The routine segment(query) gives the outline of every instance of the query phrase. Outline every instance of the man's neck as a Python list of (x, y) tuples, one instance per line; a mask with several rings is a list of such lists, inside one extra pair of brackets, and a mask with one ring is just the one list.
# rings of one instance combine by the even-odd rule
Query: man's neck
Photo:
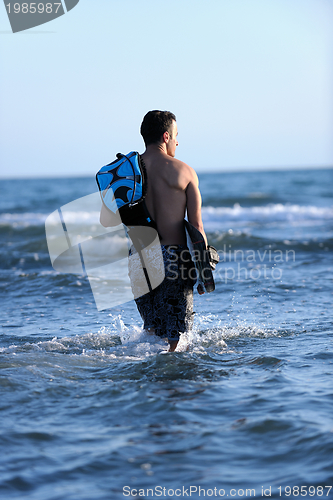
[(147, 146), (145, 151), (144, 154), (151, 155), (162, 154), (167, 155), (167, 148), (165, 143), (160, 143), (156, 144), (151, 144)]

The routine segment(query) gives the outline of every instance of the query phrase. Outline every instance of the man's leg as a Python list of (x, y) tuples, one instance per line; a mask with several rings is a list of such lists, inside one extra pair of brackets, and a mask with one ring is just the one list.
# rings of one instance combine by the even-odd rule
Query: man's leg
[(178, 340), (172, 341), (173, 340), (169, 340), (169, 351), (167, 352), (173, 352), (175, 351), (178, 344)]
[[(178, 340), (169, 340), (168, 338), (169, 348), (168, 352), (174, 352), (177, 346), (178, 342)], [(156, 328), (148, 328), (147, 330), (149, 334), (154, 335), (158, 338), (160, 339), (163, 338), (163, 340), (166, 340), (166, 334), (164, 337), (160, 335), (157, 335), (156, 334), (155, 329)]]

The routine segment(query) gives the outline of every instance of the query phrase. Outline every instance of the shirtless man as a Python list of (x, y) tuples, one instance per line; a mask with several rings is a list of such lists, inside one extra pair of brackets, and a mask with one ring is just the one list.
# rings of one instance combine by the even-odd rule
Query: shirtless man
[[(152, 219), (156, 222), (162, 248), (165, 265), (169, 262), (174, 262), (176, 257), (181, 260), (180, 253), (187, 251), (185, 230), (183, 222), (186, 212), (189, 222), (199, 230), (203, 235), (207, 244), (201, 216), (201, 197), (198, 185), (198, 178), (194, 170), (183, 162), (174, 158), (178, 142), (177, 137), (178, 133), (175, 114), (165, 111), (150, 111), (145, 116), (141, 125), (141, 133), (145, 143), (146, 149), (142, 156), (146, 167), (148, 182), (147, 194), (145, 200), (147, 208)], [(169, 352), (173, 352), (177, 346), (180, 332), (186, 331), (186, 325), (191, 323), (193, 311), (193, 284), (192, 280), (178, 281), (167, 280), (167, 274), (164, 282), (158, 288), (136, 300), (137, 307), (145, 323), (144, 328), (153, 331), (160, 337), (168, 337), (169, 347)], [(101, 217), (101, 224), (107, 225), (107, 213), (102, 210)]]

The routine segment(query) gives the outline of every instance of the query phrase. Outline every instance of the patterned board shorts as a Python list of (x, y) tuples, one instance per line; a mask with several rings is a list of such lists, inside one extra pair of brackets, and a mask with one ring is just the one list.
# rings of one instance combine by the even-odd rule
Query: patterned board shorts
[(144, 329), (155, 329), (155, 334), (162, 338), (167, 337), (169, 341), (175, 341), (180, 339), (180, 333), (189, 331), (192, 327), (193, 323), (193, 287), (195, 280), (191, 279), (189, 271), (193, 266), (188, 248), (184, 245), (162, 245), (161, 247), (165, 271), (165, 278), (159, 286), (150, 292), (135, 299), (138, 310), (144, 322)]

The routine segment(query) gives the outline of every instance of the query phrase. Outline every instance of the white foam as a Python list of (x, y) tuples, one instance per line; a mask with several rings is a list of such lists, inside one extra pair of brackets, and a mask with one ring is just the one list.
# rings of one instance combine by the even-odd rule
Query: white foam
[(237, 203), (232, 207), (203, 207), (202, 211), (203, 221), (206, 226), (212, 225), (216, 229), (219, 223), (238, 222), (250, 221), (257, 222), (273, 222), (278, 221), (289, 222), (329, 220), (333, 220), (333, 207), (320, 207), (310, 205), (306, 206), (287, 204), (270, 204), (258, 207), (243, 207)]
[[(46, 218), (51, 214), (27, 212), (22, 213), (2, 213), (0, 216), (0, 225), (9, 225), (15, 227), (24, 227), (45, 225)], [(95, 222), (99, 220), (99, 212), (93, 211), (82, 211), (72, 212), (68, 211), (66, 214), (66, 222), (77, 225), (79, 227), (93, 229), (101, 226)], [(57, 221), (54, 222), (56, 225)]]
[[(135, 324), (125, 325), (120, 315), (115, 317), (110, 314), (110, 325), (101, 327), (97, 333), (88, 332), (84, 334), (36, 342), (10, 346), (5, 348), (0, 348), (1, 353), (15, 355), (22, 353), (34, 353), (38, 354), (57, 353), (78, 357), (84, 362), (90, 360), (104, 360), (109, 362), (138, 361), (162, 354), (166, 354), (168, 350), (168, 344), (166, 339), (160, 339)], [(216, 314), (201, 315), (196, 319), (193, 331), (181, 334), (176, 352), (186, 352), (201, 355), (212, 353), (221, 354), (234, 352), (228, 344), (234, 339), (243, 338), (265, 338), (278, 336), (282, 333), (265, 325), (256, 325), (241, 321), (236, 324), (228, 324)]]

